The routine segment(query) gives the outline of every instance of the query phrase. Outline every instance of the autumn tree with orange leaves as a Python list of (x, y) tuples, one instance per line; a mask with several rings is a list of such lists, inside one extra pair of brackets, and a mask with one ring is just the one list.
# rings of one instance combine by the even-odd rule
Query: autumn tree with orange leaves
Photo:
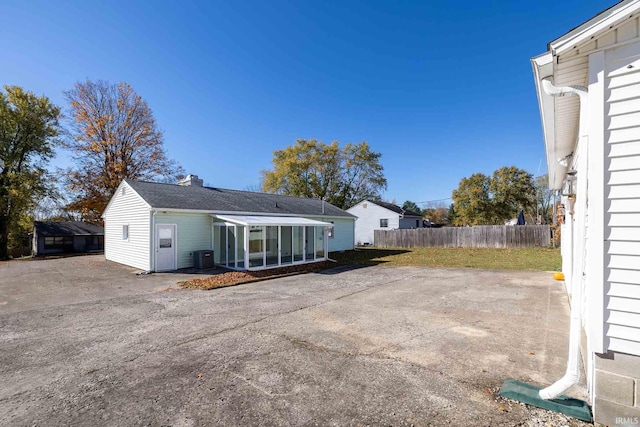
[(75, 165), (66, 170), (66, 184), (74, 198), (66, 207), (68, 211), (78, 212), (83, 220), (97, 223), (109, 200), (123, 179), (158, 181), (174, 181), (182, 175), (182, 168), (173, 160), (167, 158), (163, 145), (163, 134), (159, 129), (148, 104), (126, 83), (111, 84), (101, 80), (95, 81), (77, 82), (72, 90), (65, 92), (65, 96), (70, 105), (69, 118), (69, 136), (66, 147), (71, 150)]

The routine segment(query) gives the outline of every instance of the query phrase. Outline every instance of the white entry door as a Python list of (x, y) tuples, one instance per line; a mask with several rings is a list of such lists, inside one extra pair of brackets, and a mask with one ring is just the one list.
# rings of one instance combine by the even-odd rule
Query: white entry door
[(156, 245), (156, 271), (169, 271), (177, 269), (176, 256), (176, 224), (156, 224), (156, 234), (155, 239)]

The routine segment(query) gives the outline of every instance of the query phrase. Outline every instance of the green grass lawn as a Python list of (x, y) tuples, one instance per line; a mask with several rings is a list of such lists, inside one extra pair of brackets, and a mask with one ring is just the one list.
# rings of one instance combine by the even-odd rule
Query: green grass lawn
[(354, 251), (349, 251), (342, 253), (331, 253), (330, 256), (341, 264), (380, 264), (392, 266), (413, 266), (459, 268), (553, 271), (560, 271), (561, 265), (560, 249), (532, 248), (510, 249), (460, 248), (399, 248), (393, 249), (359, 248)]
[[(486, 249), (464, 248), (419, 248), (405, 249), (401, 248), (393, 249), (360, 248), (342, 253), (331, 253), (330, 258), (337, 261), (338, 265), (372, 265), (436, 267), (523, 270), (560, 271), (561, 262), (559, 249), (530, 248), (522, 249)], [(326, 261), (320, 263), (291, 266), (274, 269), (255, 271), (221, 271), (217, 274), (206, 278), (201, 278), (180, 282), (181, 287), (207, 290), (222, 287), (230, 286), (284, 275), (306, 273), (336, 267), (335, 263)]]

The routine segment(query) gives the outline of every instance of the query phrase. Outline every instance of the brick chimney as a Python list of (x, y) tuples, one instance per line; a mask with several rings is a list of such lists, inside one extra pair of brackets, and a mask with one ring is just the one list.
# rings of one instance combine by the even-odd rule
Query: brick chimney
[(203, 187), (203, 180), (198, 178), (198, 176), (189, 174), (184, 178), (178, 181), (178, 185), (183, 186), (196, 186)]

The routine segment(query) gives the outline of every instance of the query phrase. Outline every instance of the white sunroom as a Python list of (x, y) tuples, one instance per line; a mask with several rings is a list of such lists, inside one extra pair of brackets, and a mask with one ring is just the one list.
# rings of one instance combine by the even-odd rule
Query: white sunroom
[(333, 231), (333, 223), (298, 217), (227, 215), (212, 215), (213, 219), (212, 237), (214, 249), (214, 261), (216, 265), (225, 266), (230, 269), (245, 270), (256, 270), (322, 261), (327, 259), (328, 249), (328, 239)]

